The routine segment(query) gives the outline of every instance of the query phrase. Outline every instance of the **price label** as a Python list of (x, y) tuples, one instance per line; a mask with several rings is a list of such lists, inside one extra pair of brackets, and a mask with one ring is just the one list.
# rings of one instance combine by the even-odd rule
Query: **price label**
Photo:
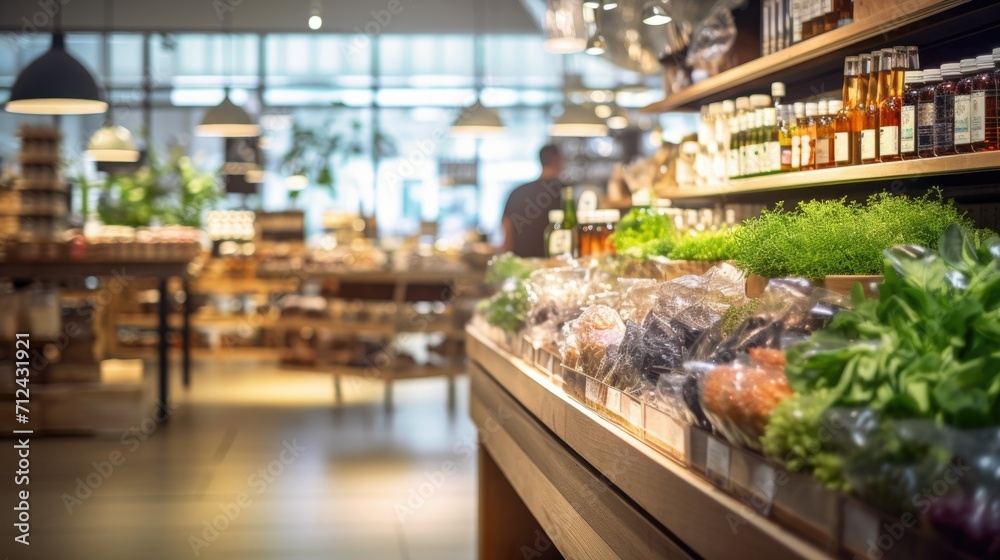
[(738, 487), (743, 495), (754, 510), (764, 516), (768, 516), (776, 489), (774, 468), (739, 451), (731, 453), (730, 466), (730, 479), (734, 485)]
[(730, 487), (730, 468), (731, 450), (729, 446), (713, 437), (709, 437), (707, 444), (707, 472), (708, 478), (720, 486), (727, 489)]
[(642, 427), (642, 405), (637, 401), (629, 399), (629, 404), (628, 419), (631, 424), (638, 427)]
[(646, 424), (646, 430), (652, 434), (658, 439), (667, 447), (672, 450), (680, 457), (686, 459), (687, 455), (687, 440), (684, 427), (672, 418), (655, 408), (647, 407), (645, 420)]
[(600, 384), (594, 380), (588, 377), (585, 382), (585, 396), (587, 401), (598, 403), (602, 402), (599, 396), (600, 394)]
[(606, 408), (616, 414), (621, 415), (622, 409), (622, 395), (620, 391), (611, 387), (607, 387)]
[(879, 522), (876, 516), (865, 508), (848, 499), (844, 502), (843, 513), (843, 529), (842, 542), (847, 549), (857, 553), (865, 553), (871, 543), (877, 543), (879, 536)]

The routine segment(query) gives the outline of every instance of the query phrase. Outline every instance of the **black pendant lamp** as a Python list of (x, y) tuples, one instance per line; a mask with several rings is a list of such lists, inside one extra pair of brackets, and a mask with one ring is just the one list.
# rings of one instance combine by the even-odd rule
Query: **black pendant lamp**
[(101, 99), (99, 87), (92, 76), (82, 64), (65, 50), (65, 37), (63, 33), (58, 32), (53, 34), (51, 49), (32, 62), (20, 72), (12, 88), (10, 97), (5, 106), (6, 111), (14, 113), (56, 115), (77, 114), (94, 114), (107, 112), (108, 104)]

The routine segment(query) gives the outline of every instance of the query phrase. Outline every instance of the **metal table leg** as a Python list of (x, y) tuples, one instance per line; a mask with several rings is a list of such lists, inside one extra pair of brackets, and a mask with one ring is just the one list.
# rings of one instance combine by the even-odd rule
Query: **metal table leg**
[(183, 304), (182, 335), (182, 370), (183, 382), (185, 389), (190, 388), (191, 356), (191, 324), (192, 294), (190, 290), (190, 283), (188, 279), (184, 278), (182, 284), (185, 297)]
[(168, 350), (168, 299), (167, 278), (159, 278), (158, 326), (158, 377), (159, 395), (158, 402), (162, 411), (167, 411), (169, 403), (168, 391), (169, 387)]

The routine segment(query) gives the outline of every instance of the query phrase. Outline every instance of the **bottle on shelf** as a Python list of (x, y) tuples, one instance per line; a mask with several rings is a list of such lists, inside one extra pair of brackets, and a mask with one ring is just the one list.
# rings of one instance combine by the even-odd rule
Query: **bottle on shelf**
[(856, 165), (860, 162), (856, 147), (856, 131), (853, 124), (859, 114), (859, 98), (861, 90), (860, 76), (861, 64), (860, 58), (856, 56), (847, 56), (845, 60), (845, 66), (842, 96), (843, 108), (840, 113), (836, 116), (835, 159), (837, 166), (843, 166)]
[(804, 5), (807, 0), (790, 0), (791, 4), (790, 11), (791, 33), (791, 40), (792, 44), (800, 43), (803, 39), (803, 25)]
[(749, 97), (741, 97), (736, 99), (736, 105), (738, 117), (738, 170), (737, 177), (742, 177), (747, 175), (747, 158), (748, 138), (752, 120), (752, 114)]
[(860, 155), (862, 164), (874, 163), (878, 161), (878, 155), (879, 106), (890, 79), (891, 69), (891, 59), (887, 58), (883, 51), (873, 51), (871, 55), (872, 59), (872, 68), (864, 111), (860, 142), (861, 150)]
[(799, 119), (798, 126), (800, 134), (801, 161), (800, 166), (801, 170), (814, 170), (816, 165), (815, 152), (818, 107), (817, 103), (810, 102), (805, 104), (805, 118)]
[(922, 70), (924, 85), (919, 94), (917, 109), (917, 152), (919, 158), (929, 158), (935, 156), (935, 143), (937, 132), (936, 120), (937, 116), (936, 99), (936, 88), (942, 82), (940, 68)]
[(578, 250), (577, 229), (578, 223), (573, 186), (567, 186), (562, 188), (562, 200), (563, 204), (562, 219), (559, 228), (554, 228), (549, 240), (549, 246), (550, 256), (579, 256)]
[(564, 238), (562, 233), (555, 233), (562, 231), (562, 224), (564, 217), (564, 210), (549, 210), (548, 217), (549, 224), (544, 233), (545, 245), (545, 257), (548, 258), (559, 256), (567, 252), (563, 244)]
[(786, 172), (792, 171), (792, 113), (792, 105), (782, 105), (779, 111), (778, 120), (778, 132), (780, 157), (779, 171)]
[(764, 142), (764, 160), (762, 172), (768, 174), (782, 172), (781, 158), (780, 135), (777, 123), (777, 113), (775, 107), (765, 107), (763, 111), (764, 126), (762, 134), (762, 138)]
[(883, 54), (890, 57), (890, 76), (888, 84), (888, 90), (880, 104), (879, 113), (879, 162), (900, 161), (900, 137), (902, 98), (904, 87), (905, 73), (909, 63), (906, 47), (896, 47), (891, 54)]
[(919, 49), (917, 46), (905, 46), (908, 62), (907, 68), (911, 70), (920, 70)]
[(750, 174), (759, 174), (765, 172), (766, 159), (765, 148), (766, 141), (765, 134), (764, 109), (771, 107), (771, 97), (764, 94), (755, 94), (750, 96), (750, 103), (753, 110), (754, 117), (752, 134), (752, 138), (748, 155), (750, 162)]
[(822, 0), (822, 29), (820, 33), (829, 32), (838, 27), (840, 16), (839, 11), (836, 9), (834, 0)]
[(619, 210), (615, 209), (602, 210), (604, 223), (603, 246), (603, 254), (616, 255), (616, 250), (614, 244), (611, 239), (611, 236), (617, 228), (621, 214)]
[(729, 115), (729, 122), (728, 131), (729, 143), (727, 152), (727, 174), (730, 179), (738, 178), (740, 173), (739, 142), (739, 117), (736, 111), (736, 103), (731, 101), (732, 105), (732, 110)]
[(836, 0), (836, 4), (839, 16), (838, 28), (853, 22), (853, 16), (854, 0)]
[(954, 100), (954, 132), (955, 152), (960, 153), (969, 153), (973, 152), (972, 143), (971, 112), (971, 103), (974, 77), (977, 73), (977, 66), (976, 59), (961, 59), (960, 64), (961, 77), (957, 79)]
[[(818, 102), (818, 110), (816, 122), (815, 161), (815, 169), (822, 169), (834, 167), (835, 163), (834, 158), (834, 135), (832, 111), (830, 104), (833, 102), (826, 100), (822, 100)], [(843, 102), (836, 102), (838, 111)]]
[(971, 105), (972, 111), (971, 122), (973, 151), (980, 152), (997, 150), (1000, 145), (997, 111), (997, 82), (994, 73), (994, 66), (993, 55), (981, 55), (976, 57), (977, 73), (974, 79)]
[(955, 95), (957, 87), (957, 82), (962, 76), (960, 63), (946, 63), (940, 67), (941, 81), (935, 88), (935, 131), (934, 152), (935, 156), (951, 155), (956, 153), (954, 133), (955, 118)]
[(904, 160), (918, 159), (917, 142), (917, 113), (920, 95), (923, 85), (923, 72), (918, 70), (907, 70), (904, 77), (904, 88), (900, 118), (900, 157)]
[(805, 104), (801, 102), (797, 102), (793, 104), (793, 113), (789, 122), (791, 138), (791, 167), (793, 171), (801, 171), (802, 149), (801, 141), (803, 132), (803, 128), (799, 125), (805, 118)]
[(771, 85), (771, 98), (775, 109), (778, 110), (786, 96), (786, 88), (784, 82), (773, 82)]

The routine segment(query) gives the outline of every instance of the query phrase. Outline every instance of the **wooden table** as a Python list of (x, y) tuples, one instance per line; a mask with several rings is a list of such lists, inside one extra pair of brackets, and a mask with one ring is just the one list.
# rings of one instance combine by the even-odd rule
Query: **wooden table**
[(158, 308), (158, 404), (164, 411), (169, 410), (169, 370), (167, 346), (168, 320), (169, 312), (167, 282), (170, 277), (178, 277), (182, 279), (186, 297), (183, 303), (182, 338), (182, 374), (185, 387), (189, 386), (191, 354), (190, 349), (190, 305), (188, 261), (82, 261), (50, 262), (41, 261), (37, 262), (0, 262), (0, 277), (54, 281), (98, 277), (118, 276), (125, 282), (131, 277), (156, 278), (158, 282), (159, 299)]
[(471, 414), (479, 429), (480, 488), (479, 492), (480, 554), (481, 559), (535, 558), (626, 559), (679, 558), (742, 559), (829, 558), (825, 552), (763, 517), (748, 511), (743, 504), (568, 397), (540, 370), (496, 346), (472, 327), (467, 328), (467, 349), (471, 362)]

